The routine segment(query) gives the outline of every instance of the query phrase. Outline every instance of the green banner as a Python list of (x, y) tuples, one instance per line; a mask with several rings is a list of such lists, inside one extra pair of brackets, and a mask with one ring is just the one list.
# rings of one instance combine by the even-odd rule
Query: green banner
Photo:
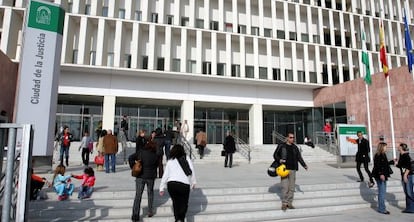
[(58, 6), (53, 5), (37, 1), (31, 1), (30, 6), (28, 23), (28, 27), (54, 32), (58, 33), (62, 35), (63, 34), (63, 30), (65, 11)]
[(360, 126), (347, 126), (345, 127), (339, 127), (339, 134), (345, 134), (350, 135), (348, 134), (355, 135), (356, 135), (359, 130), (360, 132), (361, 130), (362, 134), (366, 134), (366, 127)]

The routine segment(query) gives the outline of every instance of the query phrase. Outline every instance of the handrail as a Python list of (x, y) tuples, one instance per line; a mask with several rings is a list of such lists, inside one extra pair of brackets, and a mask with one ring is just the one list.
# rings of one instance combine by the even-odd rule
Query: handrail
[(187, 139), (183, 136), (182, 135), (178, 135), (177, 142), (178, 140), (180, 144), (183, 145), (184, 148), (186, 152), (190, 157), (190, 159), (196, 159), (196, 157), (194, 153), (191, 145)]
[(276, 131), (273, 131), (272, 136), (273, 134), (273, 144), (277, 144), (277, 143), (276, 139), (281, 141), (284, 142), (286, 141), (286, 137)]
[(249, 164), (251, 161), (251, 150), (250, 145), (243, 141), (243, 140), (236, 136), (233, 137), (236, 139), (236, 148), (239, 153), (248, 160)]

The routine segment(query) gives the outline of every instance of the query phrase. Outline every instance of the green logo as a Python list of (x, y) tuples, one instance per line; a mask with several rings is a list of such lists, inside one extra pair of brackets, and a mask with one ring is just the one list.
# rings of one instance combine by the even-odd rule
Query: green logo
[(28, 27), (50, 31), (58, 33), (62, 35), (63, 33), (64, 16), (65, 14), (64, 10), (57, 5), (46, 2), (31, 0), (30, 7), (28, 16)]

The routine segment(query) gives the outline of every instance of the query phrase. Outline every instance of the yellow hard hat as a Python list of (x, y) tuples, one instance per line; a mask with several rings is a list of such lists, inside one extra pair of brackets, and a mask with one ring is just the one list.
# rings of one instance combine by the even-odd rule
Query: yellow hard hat
[(277, 174), (281, 177), (287, 177), (289, 175), (289, 171), (290, 170), (286, 169), (286, 165), (285, 164), (281, 164), (280, 166), (276, 168), (276, 170)]

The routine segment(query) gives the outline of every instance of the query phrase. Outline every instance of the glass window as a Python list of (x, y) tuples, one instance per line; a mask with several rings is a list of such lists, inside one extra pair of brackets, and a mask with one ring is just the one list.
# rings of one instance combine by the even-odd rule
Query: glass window
[(172, 25), (173, 23), (173, 15), (167, 15), (166, 17), (167, 21), (167, 25), (168, 24)]
[(118, 14), (118, 18), (123, 19), (125, 19), (125, 9), (119, 9)]
[(218, 28), (219, 25), (217, 21), (211, 21), (210, 24), (210, 29), (213, 30), (218, 30), (219, 26)]
[(285, 80), (288, 81), (293, 81), (293, 71), (291, 70), (287, 70), (289, 69), (285, 70)]
[(309, 74), (311, 84), (312, 83), (317, 83), (317, 76), (316, 72), (310, 72)]
[(181, 20), (181, 26), (189, 26), (189, 18), (187, 17), (182, 17)]
[(107, 17), (108, 15), (108, 7), (107, 6), (103, 6), (102, 9), (102, 15), (103, 17)]
[(217, 63), (217, 75), (224, 76), (225, 74), (225, 69), (226, 71), (225, 64), (226, 63)]
[(142, 59), (142, 69), (148, 69), (148, 56), (143, 56)]
[(196, 73), (196, 61), (192, 60), (188, 60), (187, 67), (187, 72), (190, 73)]
[(308, 34), (302, 33), (301, 36), (301, 41), (305, 42), (309, 42), (309, 35)]
[(277, 30), (277, 38), (281, 39), (285, 39), (285, 32), (282, 30)]
[(71, 13), (72, 13), (72, 12), (73, 8), (72, 10), (73, 6), (73, 3), (72, 2), (68, 2), (68, 12)]
[(242, 34), (246, 34), (246, 26), (244, 25), (239, 25), (238, 28), (238, 33)]
[(158, 14), (156, 13), (152, 13), (151, 16), (151, 22), (156, 23), (158, 22)]
[(204, 26), (204, 20), (202, 19), (196, 19), (196, 28), (202, 28), (203, 30)]
[(134, 16), (136, 21), (141, 21), (142, 19), (142, 12), (140, 11), (135, 11), (135, 15)]
[(313, 35), (313, 43), (318, 43), (319, 44), (320, 43), (320, 39), (319, 35)]
[(90, 51), (90, 63), (88, 64), (92, 65), (95, 65), (96, 61), (96, 51)]
[(254, 67), (252, 66), (246, 66), (245, 69), (245, 73), (246, 71), (245, 76), (247, 78), (254, 78)]
[(77, 49), (73, 49), (72, 58), (72, 62), (73, 64), (77, 64), (78, 52), (78, 50)]
[(279, 68), (273, 68), (273, 80), (281, 80), (280, 68), (279, 70)]
[(131, 62), (132, 58), (131, 54), (125, 54), (124, 57), (124, 66), (122, 67), (131, 68)]
[(299, 71), (297, 72), (298, 76), (298, 82), (305, 82), (305, 72), (303, 71)]
[(272, 37), (272, 30), (270, 29), (265, 28), (264, 31), (264, 36), (267, 37)]
[(114, 53), (112, 52), (108, 52), (107, 57), (107, 66), (112, 67), (113, 67), (114, 63)]
[(259, 79), (268, 79), (267, 74), (267, 68), (265, 67), (259, 67)]
[(164, 58), (163, 57), (159, 57), (157, 60), (157, 70), (163, 71), (164, 69)]
[(180, 59), (179, 59), (176, 58), (172, 59), (172, 71), (179, 72), (180, 72), (180, 63), (181, 63)]
[(86, 4), (85, 7), (85, 13), (86, 15), (90, 15), (90, 11), (91, 7), (89, 4)]
[(258, 37), (259, 33), (259, 27), (251, 27), (251, 34), (253, 35), (257, 35)]
[(232, 66), (232, 71), (231, 76), (234, 77), (240, 77), (240, 65), (235, 65), (234, 63)]
[(203, 62), (202, 67), (202, 73), (205, 74), (211, 74), (211, 62)]
[(231, 23), (225, 23), (225, 31), (230, 32), (234, 31), (233, 30), (233, 24)]
[(289, 39), (295, 41), (297, 40), (297, 36), (296, 32), (289, 32)]

